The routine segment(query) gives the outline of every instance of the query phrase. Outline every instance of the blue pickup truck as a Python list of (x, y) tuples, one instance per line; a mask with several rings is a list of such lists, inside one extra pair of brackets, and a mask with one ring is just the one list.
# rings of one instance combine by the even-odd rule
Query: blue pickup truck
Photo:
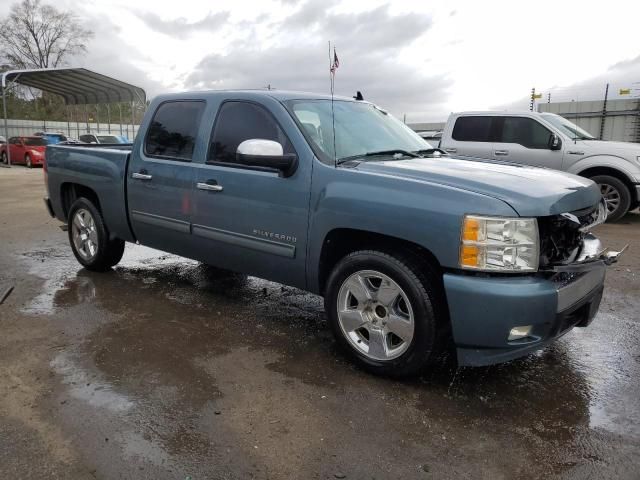
[(545, 169), (455, 159), (434, 148), (383, 109), (371, 103), (344, 98), (280, 91), (222, 91), (163, 95), (152, 101), (133, 146), (50, 146), (46, 155), (48, 198), (44, 199), (51, 215), (68, 224), (69, 241), (76, 258), (87, 270), (105, 271), (120, 262), (126, 242), (134, 242), (227, 269), (291, 285), (324, 296), (328, 320), (339, 345), (359, 363), (374, 373), (399, 376), (417, 374), (445, 350), (454, 347), (459, 365), (486, 365), (513, 359), (541, 348), (571, 329), (588, 325), (597, 311), (602, 294), (606, 265), (615, 261), (619, 253), (607, 251), (589, 229), (605, 220), (607, 211), (598, 188), (591, 180)]

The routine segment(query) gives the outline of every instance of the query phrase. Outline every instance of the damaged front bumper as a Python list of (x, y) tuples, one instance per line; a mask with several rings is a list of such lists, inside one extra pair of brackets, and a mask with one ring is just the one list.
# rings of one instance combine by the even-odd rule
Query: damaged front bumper
[[(467, 275), (456, 273), (447, 273), (443, 276), (449, 310), (453, 337), (457, 352), (458, 364), (462, 366), (479, 366), (499, 363), (517, 358), (544, 347), (573, 328), (587, 326), (596, 315), (602, 295), (607, 264), (615, 263), (624, 250), (617, 252), (606, 250), (595, 236), (587, 234), (581, 251), (570, 264), (549, 267), (533, 275), (512, 277), (512, 276)], [(510, 341), (510, 331), (526, 327), (530, 330), (526, 337)]]
[(589, 270), (594, 263), (601, 262), (608, 266), (617, 262), (618, 258), (627, 250), (628, 244), (619, 251), (613, 251), (604, 247), (601, 241), (592, 234), (588, 233), (584, 237), (581, 250), (575, 260), (567, 264), (550, 265), (543, 268), (539, 271), (546, 272), (577, 272)]

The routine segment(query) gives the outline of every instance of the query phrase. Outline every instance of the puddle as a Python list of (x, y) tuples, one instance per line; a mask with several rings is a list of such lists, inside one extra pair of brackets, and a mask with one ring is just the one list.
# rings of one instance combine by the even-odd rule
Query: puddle
[(54, 372), (62, 376), (62, 381), (67, 387), (69, 394), (73, 397), (84, 402), (93, 407), (100, 409), (106, 409), (113, 412), (123, 412), (127, 411), (133, 407), (134, 403), (125, 396), (115, 392), (111, 385), (102, 381), (93, 374), (90, 374), (79, 366), (72, 353), (66, 352), (61, 352), (49, 363)]

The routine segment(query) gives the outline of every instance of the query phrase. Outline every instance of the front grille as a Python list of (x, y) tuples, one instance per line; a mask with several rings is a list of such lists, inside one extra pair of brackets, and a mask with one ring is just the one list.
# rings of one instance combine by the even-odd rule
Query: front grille
[(560, 265), (572, 262), (580, 252), (585, 234), (594, 226), (604, 221), (606, 209), (603, 205), (597, 204), (589, 208), (552, 216), (538, 218), (538, 224), (540, 236), (540, 266)]

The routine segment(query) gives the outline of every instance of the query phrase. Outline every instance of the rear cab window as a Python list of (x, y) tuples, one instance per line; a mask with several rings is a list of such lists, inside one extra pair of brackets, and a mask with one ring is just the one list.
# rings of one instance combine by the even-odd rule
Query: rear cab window
[(452, 137), (455, 141), (478, 142), (491, 142), (492, 140), (493, 121), (494, 117), (488, 116), (462, 116), (457, 118), (453, 128)]
[(159, 105), (152, 118), (144, 144), (145, 155), (156, 158), (185, 161), (192, 161), (197, 135), (206, 103), (201, 100), (171, 100)]

